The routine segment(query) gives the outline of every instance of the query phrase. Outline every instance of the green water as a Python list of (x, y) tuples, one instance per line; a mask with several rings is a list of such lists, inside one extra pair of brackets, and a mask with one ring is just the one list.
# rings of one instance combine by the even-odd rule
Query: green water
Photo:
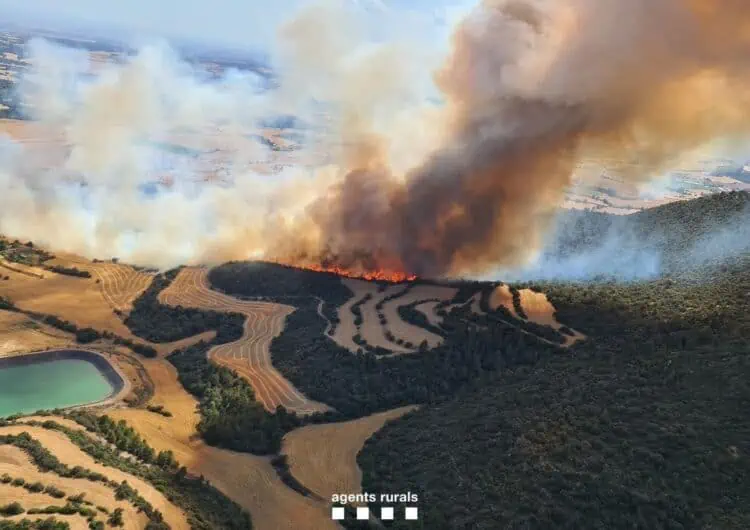
[(21, 366), (0, 368), (0, 418), (18, 413), (29, 413), (44, 409), (62, 408), (90, 403), (106, 398), (112, 393), (113, 387), (95, 365), (84, 360), (72, 359), (59, 359)]

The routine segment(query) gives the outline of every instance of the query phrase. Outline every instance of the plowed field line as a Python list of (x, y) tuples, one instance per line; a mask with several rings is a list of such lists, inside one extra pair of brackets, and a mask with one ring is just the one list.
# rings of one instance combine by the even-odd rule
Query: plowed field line
[(280, 405), (289, 410), (304, 414), (328, 410), (326, 405), (308, 399), (301, 393), (273, 367), (270, 352), (270, 343), (283, 329), (286, 317), (295, 309), (290, 306), (267, 302), (245, 301), (211, 290), (207, 280), (207, 270), (202, 268), (184, 268), (170, 286), (160, 294), (160, 302), (175, 306), (192, 307), (243, 314), (245, 319), (243, 336), (235, 342), (214, 346), (207, 355), (218, 363), (230, 368), (249, 381), (254, 389), (257, 398), (267, 410), (274, 411)]

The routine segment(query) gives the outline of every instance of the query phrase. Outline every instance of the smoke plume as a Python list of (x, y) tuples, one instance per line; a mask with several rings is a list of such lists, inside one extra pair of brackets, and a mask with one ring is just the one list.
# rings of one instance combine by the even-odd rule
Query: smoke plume
[[(278, 31), (279, 89), (261, 93), (254, 78), (238, 74), (208, 83), (163, 47), (147, 47), (123, 65), (109, 67), (90, 80), (75, 53), (37, 42), (31, 46), (33, 70), (22, 91), (38, 120), (68, 145), (42, 171), (29, 165), (29, 147), (7, 153), (1, 176), (8, 191), (0, 201), (0, 230), (92, 256), (115, 255), (133, 262), (157, 266), (258, 256), (301, 264), (324, 264), (364, 270), (384, 269), (430, 276), (469, 274), (522, 264), (540, 248), (579, 162), (594, 160), (630, 182), (645, 181), (686, 152), (718, 138), (739, 138), (750, 132), (750, 15), (745, 0), (485, 0), (455, 29), (449, 53), (429, 84), (424, 82), (435, 57), (414, 42), (399, 40), (363, 44), (339, 10), (312, 6)], [(309, 134), (299, 156), (303, 162), (270, 177), (248, 167), (266, 152), (248, 145), (246, 130), (273, 113), (292, 113), (315, 125), (328, 116), (327, 134)], [(233, 146), (222, 165), (225, 174), (205, 184), (199, 160), (162, 163), (160, 143), (187, 143), (204, 153), (221, 144)], [(144, 197), (143, 186), (169, 174), (173, 187)]]

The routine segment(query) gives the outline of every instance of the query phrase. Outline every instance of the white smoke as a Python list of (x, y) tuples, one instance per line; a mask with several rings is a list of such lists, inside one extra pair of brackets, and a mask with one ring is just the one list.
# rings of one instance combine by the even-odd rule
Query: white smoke
[[(275, 46), (280, 87), (272, 91), (263, 90), (264, 78), (250, 72), (228, 71), (220, 79), (208, 79), (204, 71), (184, 62), (165, 42), (145, 44), (119, 64), (108, 64), (92, 73), (87, 52), (65, 48), (43, 40), (31, 40), (26, 47), (26, 56), (32, 66), (18, 87), (35, 141), (3, 140), (0, 164), (0, 232), (92, 258), (117, 257), (127, 262), (162, 268), (185, 263), (209, 263), (262, 255), (269, 248), (283, 243), (284, 230), (324, 190), (340, 178), (341, 143), (387, 131), (394, 144), (388, 148), (395, 165), (409, 166), (434, 144), (438, 128), (415, 127), (415, 120), (429, 120), (438, 107), (426, 103), (423, 92), (438, 59), (411, 39), (367, 40), (368, 26), (340, 6), (327, 3), (308, 7), (280, 28)], [(281, 114), (290, 114), (313, 127), (298, 132), (303, 145), (294, 152), (276, 152), (259, 140), (260, 124)]]

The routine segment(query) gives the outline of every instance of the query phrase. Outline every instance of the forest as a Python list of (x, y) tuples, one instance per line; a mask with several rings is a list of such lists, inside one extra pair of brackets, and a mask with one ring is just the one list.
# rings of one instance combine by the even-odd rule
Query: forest
[[(665, 273), (649, 281), (536, 282), (511, 285), (515, 304), (521, 309), (518, 288), (544, 291), (557, 309), (557, 319), (589, 337), (566, 350), (557, 346), (564, 338), (561, 333), (516, 319), (502, 309), (480, 317), (465, 309), (443, 310), (443, 345), (421, 354), (381, 358), (371, 353), (352, 354), (323, 334), (326, 323), (316, 311), (320, 302), (327, 317), (352, 295), (337, 277), (272, 264), (235, 262), (212, 269), (209, 278), (213, 288), (234, 296), (290, 303), (296, 307), (271, 347), (274, 366), (308, 397), (331, 405), (335, 412), (303, 419), (280, 410), (270, 415), (255, 402), (251, 386), (230, 371), (211, 365), (204, 354), (212, 344), (235, 339), (242, 317), (160, 306), (157, 293), (169, 283), (168, 275), (140, 298), (128, 324), (144, 336), (172, 340), (217, 327), (225, 331), (213, 341), (192, 346), (171, 356), (184, 385), (201, 400), (201, 433), (210, 443), (249, 452), (274, 453), (283, 434), (305, 422), (344, 420), (405, 404), (426, 405), (375, 434), (359, 457), (366, 491), (419, 491), (423, 529), (542, 528), (749, 528), (747, 455), (750, 424), (747, 420), (750, 322), (750, 268), (746, 252), (730, 259), (684, 262), (681, 250), (698, 244), (712, 231), (747, 211), (748, 194), (731, 193), (660, 207), (622, 219), (590, 213), (577, 215), (570, 239), (554, 251), (565, 255), (593, 246), (616, 225), (659, 249), (664, 255)], [(463, 282), (453, 302), (466, 301), (480, 291), (486, 309), (489, 284)], [(412, 306), (400, 310), (405, 320), (424, 325)], [(540, 334), (551, 344), (524, 333), (518, 327)], [(165, 322), (168, 333), (148, 331)]]
[[(483, 385), (459, 391), (452, 399), (424, 408), (390, 424), (368, 441), (358, 459), (363, 471), (363, 490), (419, 491), (423, 529), (658, 528), (750, 528), (750, 481), (748, 404), (750, 400), (750, 257), (745, 253), (719, 263), (707, 262), (690, 268), (682, 263), (680, 252), (747, 207), (747, 194), (727, 194), (656, 208), (625, 220), (601, 218), (603, 223), (629, 223), (633, 233), (648, 234), (661, 243), (671, 273), (649, 281), (541, 282), (513, 286), (543, 290), (557, 309), (557, 319), (589, 336), (560, 355), (543, 357), (536, 365), (512, 366), (492, 374)], [(414, 528), (396, 521), (390, 528)]]

